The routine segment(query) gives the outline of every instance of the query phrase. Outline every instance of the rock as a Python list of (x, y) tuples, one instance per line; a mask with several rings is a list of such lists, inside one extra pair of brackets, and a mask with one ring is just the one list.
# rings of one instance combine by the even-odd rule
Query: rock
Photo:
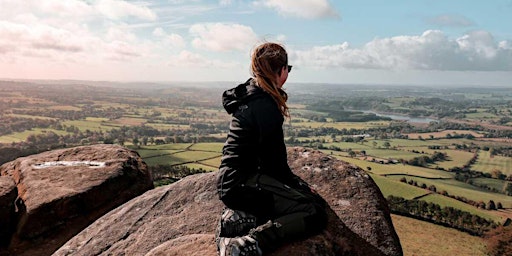
[(16, 221), (15, 210), (14, 203), (17, 196), (17, 190), (13, 178), (0, 176), (0, 247), (6, 247), (14, 230), (14, 224)]
[(18, 159), (0, 166), (0, 175), (12, 177), (17, 186), (19, 201), (19, 219), (16, 230), (8, 249), (11, 254), (22, 255), (49, 255), (81, 230), (105, 213), (154, 187), (153, 186), (151, 176), (148, 171), (147, 166), (136, 152), (117, 145), (94, 145), (50, 151)]
[[(216, 182), (217, 172), (189, 176), (173, 184), (151, 190), (106, 214), (69, 241), (53, 254), (57, 256), (66, 255), (217, 255), (214, 234), (223, 206), (216, 193)], [(309, 183), (316, 187), (317, 191), (329, 202), (330, 206), (327, 210), (329, 217), (327, 228), (321, 233), (312, 237), (286, 245), (269, 255), (402, 255), (400, 243), (392, 224), (386, 201), (371, 178), (360, 169), (316, 151), (299, 148), (290, 148), (288, 152), (290, 167), (300, 176)]]

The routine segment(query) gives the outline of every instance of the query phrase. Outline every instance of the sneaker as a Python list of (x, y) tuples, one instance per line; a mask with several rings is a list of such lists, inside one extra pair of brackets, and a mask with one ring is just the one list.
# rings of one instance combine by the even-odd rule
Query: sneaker
[(258, 243), (255, 238), (249, 235), (245, 235), (247, 236), (229, 238), (227, 237), (222, 237), (217, 241), (217, 245), (218, 251), (220, 256), (261, 256), (262, 252), (258, 245)]
[(246, 213), (242, 211), (234, 210), (227, 208), (223, 211), (217, 229), (217, 237), (236, 237), (246, 235), (251, 229), (256, 228), (256, 217), (252, 215)]

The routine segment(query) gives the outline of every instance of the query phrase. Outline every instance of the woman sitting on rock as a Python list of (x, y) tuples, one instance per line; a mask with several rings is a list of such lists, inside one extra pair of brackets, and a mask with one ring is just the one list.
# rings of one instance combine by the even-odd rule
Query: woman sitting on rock
[(285, 117), (290, 117), (286, 103), (288, 96), (282, 89), (293, 66), (288, 65), (287, 51), (281, 45), (274, 43), (263, 43), (253, 50), (251, 64), (252, 78), (232, 89), (225, 91), (222, 98), (223, 106), (232, 117), (229, 133), (223, 149), (223, 155), (218, 178), (218, 189), (219, 197), (227, 207), (221, 216), (216, 241), (220, 255), (260, 255), (275, 250), (284, 243), (305, 237), (320, 232), (326, 225), (325, 201), (301, 179), (292, 173), (288, 165), (282, 126)]

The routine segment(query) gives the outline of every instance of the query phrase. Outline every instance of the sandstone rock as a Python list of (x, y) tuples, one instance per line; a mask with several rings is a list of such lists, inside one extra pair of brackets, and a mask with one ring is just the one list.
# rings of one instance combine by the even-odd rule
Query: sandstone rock
[(50, 151), (18, 159), (0, 166), (0, 175), (9, 176), (15, 181), (18, 190), (19, 202), (19, 220), (9, 248), (10, 254), (23, 255), (49, 255), (74, 235), (105, 213), (152, 188), (152, 180), (146, 165), (136, 152), (117, 145), (95, 145)]
[[(110, 212), (99, 219), (61, 247), (53, 255), (217, 255), (214, 239), (214, 231), (223, 207), (216, 194), (216, 172), (189, 176), (173, 184), (151, 190)], [(329, 216), (328, 227), (321, 234), (283, 246), (270, 255), (402, 255), (400, 243), (392, 225), (386, 201), (371, 178), (360, 169), (316, 151), (307, 150), (302, 148), (293, 148), (288, 150), (290, 165), (295, 172), (309, 183), (316, 187), (317, 191), (329, 202), (331, 208), (327, 209)]]
[(0, 247), (5, 247), (8, 243), (11, 236), (14, 230), (14, 224), (16, 220), (14, 203), (17, 196), (17, 190), (13, 179), (9, 177), (4, 177), (0, 176)]

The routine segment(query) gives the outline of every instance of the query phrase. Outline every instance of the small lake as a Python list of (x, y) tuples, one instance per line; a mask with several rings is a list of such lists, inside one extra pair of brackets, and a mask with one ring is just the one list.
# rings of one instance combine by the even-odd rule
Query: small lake
[(372, 113), (378, 116), (388, 117), (392, 119), (392, 120), (396, 120), (407, 121), (413, 123), (424, 123), (437, 122), (440, 120), (435, 119), (420, 117), (411, 117), (403, 115), (391, 114), (385, 114), (372, 111), (364, 110), (357, 110), (366, 113)]

